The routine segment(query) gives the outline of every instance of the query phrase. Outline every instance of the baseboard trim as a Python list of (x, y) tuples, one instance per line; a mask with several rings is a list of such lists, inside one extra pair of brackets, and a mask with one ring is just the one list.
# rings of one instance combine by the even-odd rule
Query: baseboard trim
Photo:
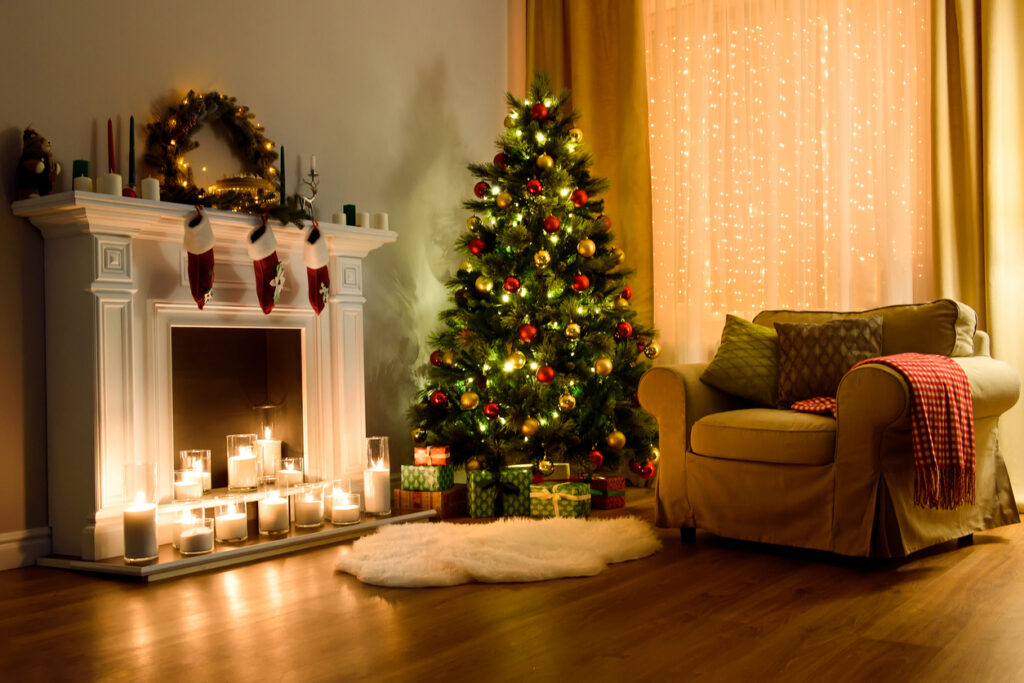
[(36, 564), (37, 558), (50, 554), (51, 544), (51, 531), (49, 527), (40, 527), (17, 531), (0, 533), (0, 570), (7, 570)]

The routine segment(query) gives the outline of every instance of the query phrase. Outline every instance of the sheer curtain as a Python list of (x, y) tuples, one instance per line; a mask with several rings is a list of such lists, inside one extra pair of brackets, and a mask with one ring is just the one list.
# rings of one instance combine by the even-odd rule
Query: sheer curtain
[(930, 21), (928, 0), (645, 0), (653, 218), (654, 314), (668, 362), (706, 361), (718, 340), (726, 312), (749, 318), (764, 308), (848, 309), (924, 300), (931, 297)]

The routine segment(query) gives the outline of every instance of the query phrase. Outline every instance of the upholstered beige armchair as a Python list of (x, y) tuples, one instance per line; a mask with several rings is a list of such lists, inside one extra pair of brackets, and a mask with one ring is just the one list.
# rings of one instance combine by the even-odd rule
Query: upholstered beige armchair
[(838, 385), (838, 418), (757, 406), (705, 384), (700, 378), (706, 364), (655, 367), (644, 375), (639, 384), (639, 402), (658, 419), (662, 457), (657, 488), (657, 525), (681, 530), (685, 541), (699, 528), (724, 537), (828, 551), (849, 556), (895, 557), (948, 540), (969, 538), (972, 533), (1020, 521), (998, 439), (998, 417), (1017, 402), (1021, 381), (1009, 365), (990, 357), (987, 333), (976, 330), (976, 315), (969, 307), (949, 299), (926, 304), (888, 307), (854, 313), (764, 311), (753, 322), (768, 327), (777, 322), (820, 323), (839, 318), (882, 315), (882, 354), (913, 352), (952, 356), (968, 375), (972, 392), (977, 453), (976, 504), (949, 511), (915, 507), (908, 384), (898, 372), (879, 364), (866, 364), (847, 373)]

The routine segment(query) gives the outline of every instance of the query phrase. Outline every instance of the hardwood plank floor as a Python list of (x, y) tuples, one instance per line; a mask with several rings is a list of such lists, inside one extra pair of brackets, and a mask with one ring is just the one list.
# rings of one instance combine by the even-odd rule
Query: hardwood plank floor
[[(338, 545), (250, 565), (146, 585), (35, 567), (0, 573), (0, 669), (3, 680), (252, 680), (553, 681), (580, 680), (981, 681), (1024, 680), (1024, 529), (1019, 525), (977, 535), (974, 546), (945, 545), (903, 561), (866, 563), (810, 552), (735, 542), (698, 532), (696, 544), (681, 545), (677, 530), (659, 530), (665, 549), (651, 558), (613, 566), (597, 577), (526, 584), (473, 585), (432, 589), (392, 589), (369, 586), (332, 570)], [(653, 519), (653, 499), (650, 491), (630, 490), (628, 513)]]

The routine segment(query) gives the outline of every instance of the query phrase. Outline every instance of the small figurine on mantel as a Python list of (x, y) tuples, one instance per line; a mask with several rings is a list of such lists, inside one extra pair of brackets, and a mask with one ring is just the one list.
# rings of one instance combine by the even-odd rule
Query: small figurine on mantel
[(53, 190), (54, 183), (61, 170), (61, 166), (53, 157), (51, 149), (51, 143), (30, 126), (25, 129), (23, 136), (23, 149), (15, 177), (16, 193), (18, 199), (49, 195)]

